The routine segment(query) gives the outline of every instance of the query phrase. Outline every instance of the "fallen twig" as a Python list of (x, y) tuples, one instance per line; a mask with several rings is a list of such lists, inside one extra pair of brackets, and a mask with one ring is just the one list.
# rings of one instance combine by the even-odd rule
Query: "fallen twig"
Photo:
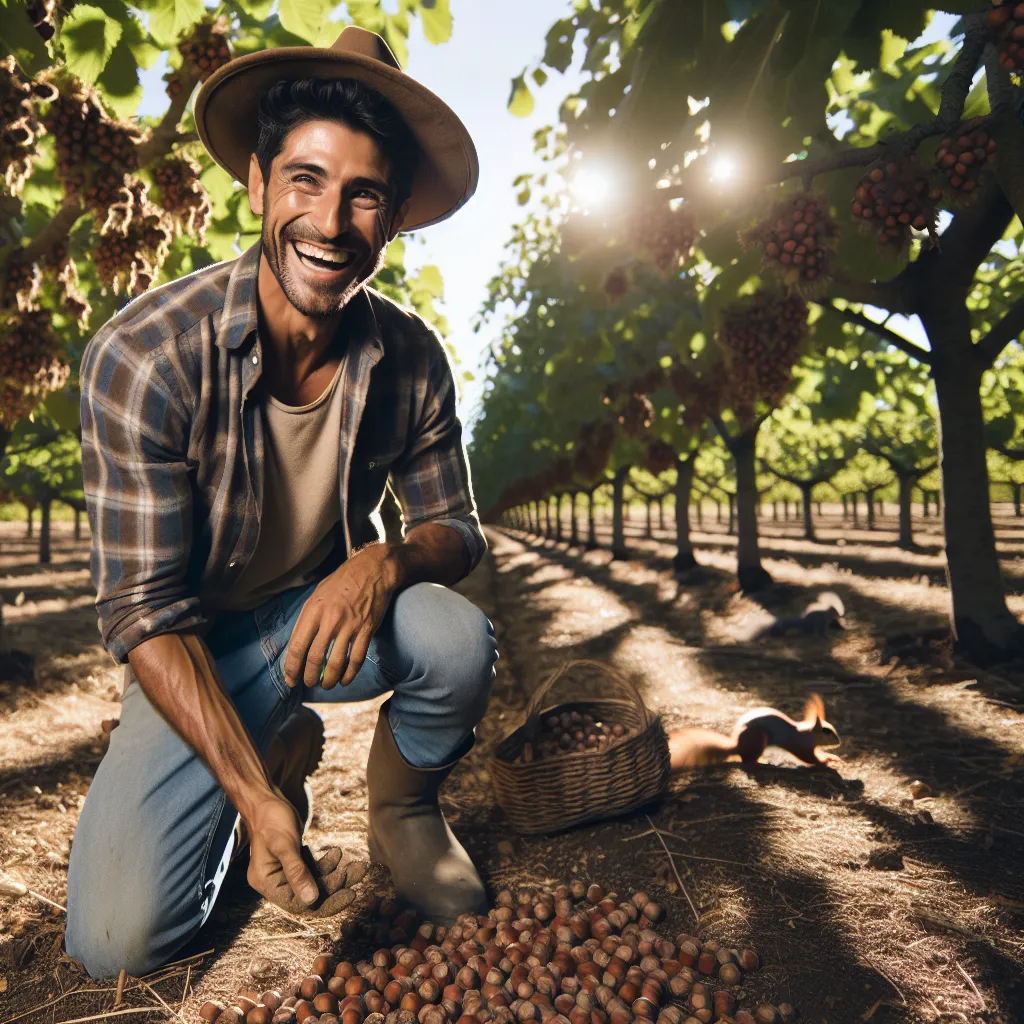
[(677, 868), (672, 854), (665, 843), (660, 831), (654, 824), (648, 814), (647, 819), (651, 827), (651, 831), (656, 835), (668, 859), (674, 875), (681, 891), (685, 897), (694, 917), (695, 924), (699, 926), (700, 920), (700, 915), (688, 893)]
[(126, 969), (122, 968), (119, 973), (117, 981), (114, 1005), (115, 1008), (121, 1005), (123, 998), (124, 987), (127, 979), (127, 973)]
[(28, 895), (66, 914), (66, 908), (58, 903), (20, 883), (0, 875), (0, 894), (18, 898)]
[(987, 1009), (986, 1002), (984, 998), (978, 989), (974, 981), (971, 977), (957, 961), (955, 967), (967, 982), (972, 990), (979, 1000), (980, 1004), (979, 1010), (984, 1011)]
[(159, 1002), (173, 1017), (182, 1022), (182, 1024), (187, 1024), (183, 1016), (178, 1012), (172, 1009), (160, 995), (146, 982), (142, 981), (141, 983), (152, 996), (156, 998)]
[(86, 1022), (105, 1020), (109, 1018), (118, 1017), (132, 1014), (158, 1012), (163, 1012), (163, 1008), (157, 1005), (142, 1007), (106, 1011), (99, 1014), (58, 1022), (58, 1024), (86, 1024)]

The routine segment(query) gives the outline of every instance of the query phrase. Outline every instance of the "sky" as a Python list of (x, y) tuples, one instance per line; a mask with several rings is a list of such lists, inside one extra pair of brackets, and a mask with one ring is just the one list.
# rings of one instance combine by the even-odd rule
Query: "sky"
[[(444, 277), (445, 299), (438, 307), (450, 324), (449, 338), (458, 353), (459, 369), (471, 371), (477, 378), (464, 384), (459, 413), (466, 427), (466, 441), (472, 436), (470, 422), (482, 392), (481, 360), (498, 331), (498, 324), (475, 335), (471, 326), (487, 294), (487, 284), (500, 265), (513, 226), (525, 212), (516, 202), (512, 182), (518, 175), (538, 169), (542, 161), (533, 153), (533, 134), (539, 127), (555, 123), (561, 102), (582, 80), (577, 72), (553, 73), (543, 89), (533, 89), (536, 105), (528, 119), (515, 117), (506, 110), (511, 80), (541, 56), (548, 28), (571, 8), (568, 0), (516, 0), (513, 12), (498, 0), (450, 0), (454, 29), (448, 42), (436, 46), (425, 42), (417, 20), (411, 31), (407, 72), (442, 98), (462, 118), (477, 146), (480, 168), (479, 187), (469, 203), (447, 222), (405, 235), (407, 269), (413, 270), (424, 264), (438, 264)], [(139, 113), (159, 114), (167, 103), (161, 78), (167, 66), (161, 61), (143, 75), (144, 98)]]

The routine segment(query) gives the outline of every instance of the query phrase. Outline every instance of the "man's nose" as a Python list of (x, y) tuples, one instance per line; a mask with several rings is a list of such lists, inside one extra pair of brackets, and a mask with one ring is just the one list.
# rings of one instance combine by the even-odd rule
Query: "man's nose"
[(324, 194), (313, 212), (313, 222), (324, 238), (330, 240), (337, 239), (347, 233), (351, 225), (352, 217), (351, 200), (341, 191), (331, 194)]

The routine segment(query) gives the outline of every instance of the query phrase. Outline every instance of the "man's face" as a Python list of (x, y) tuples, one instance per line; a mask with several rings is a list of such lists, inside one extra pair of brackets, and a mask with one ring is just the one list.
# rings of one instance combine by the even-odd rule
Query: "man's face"
[(266, 182), (253, 155), (249, 175), (250, 204), (255, 214), (262, 214), (262, 254), (290, 304), (303, 315), (319, 321), (336, 315), (364, 281), (372, 277), (382, 266), (386, 245), (401, 226), (401, 215), (391, 209), (391, 167), (377, 142), (368, 134), (333, 121), (319, 120), (300, 124), (287, 135), (281, 152), (273, 159)]

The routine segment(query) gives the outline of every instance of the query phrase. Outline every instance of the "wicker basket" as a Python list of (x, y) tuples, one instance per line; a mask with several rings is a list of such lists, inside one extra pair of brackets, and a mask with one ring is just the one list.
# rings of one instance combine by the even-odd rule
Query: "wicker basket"
[[(550, 833), (627, 812), (652, 801), (664, 792), (671, 772), (667, 738), (659, 716), (651, 714), (634, 684), (609, 666), (590, 660), (570, 660), (559, 667), (535, 692), (526, 711), (526, 720), (496, 747), (489, 766), (498, 800), (516, 831), (527, 834)], [(628, 734), (602, 750), (563, 753), (527, 763), (513, 763), (527, 743), (535, 744), (544, 716), (565, 711), (587, 713), (607, 722), (624, 724)], [(584, 700), (539, 708), (550, 690), (575, 668), (595, 669), (630, 698)]]

